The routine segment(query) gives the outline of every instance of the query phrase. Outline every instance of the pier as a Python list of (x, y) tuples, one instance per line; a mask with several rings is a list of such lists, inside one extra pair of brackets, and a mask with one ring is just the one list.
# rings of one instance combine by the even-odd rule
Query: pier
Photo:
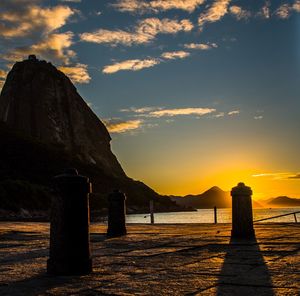
[(46, 273), (46, 264), (49, 253), (49, 223), (23, 223), (1, 222), (0, 227), (0, 296), (27, 295), (211, 295), (299, 295), (300, 287), (300, 225), (295, 223), (267, 223), (255, 224), (255, 238), (247, 240), (231, 240), (231, 224), (179, 224), (175, 225), (159, 224), (150, 225), (134, 224), (127, 225), (127, 236), (112, 238), (106, 238), (107, 225), (92, 224), (90, 228), (93, 264), (93, 271), (90, 275), (76, 276), (51, 276)]

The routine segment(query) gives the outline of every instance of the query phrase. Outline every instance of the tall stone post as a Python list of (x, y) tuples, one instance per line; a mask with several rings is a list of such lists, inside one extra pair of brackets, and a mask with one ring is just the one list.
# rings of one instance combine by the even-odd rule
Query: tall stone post
[(92, 271), (92, 261), (90, 251), (90, 247), (89, 226), (90, 222), (89, 209), (89, 193), (91, 193), (91, 184), (88, 178), (78, 175), (77, 169), (67, 169), (64, 174), (54, 177), (54, 188), (56, 193), (52, 200), (50, 235), (50, 257), (47, 263), (47, 273), (55, 275), (76, 275), (87, 274)]
[(247, 186), (246, 187), (244, 183), (240, 183), (235, 187), (231, 190), (232, 202), (232, 227), (231, 238), (241, 238), (250, 239), (255, 237), (255, 234), (253, 226), (252, 199), (251, 201), (252, 192), (251, 188)]
[(121, 192), (118, 190), (114, 190), (108, 197), (108, 223), (107, 236), (110, 237), (116, 237), (124, 235), (126, 235), (127, 231), (126, 230), (126, 207), (125, 202), (126, 198), (125, 194)]

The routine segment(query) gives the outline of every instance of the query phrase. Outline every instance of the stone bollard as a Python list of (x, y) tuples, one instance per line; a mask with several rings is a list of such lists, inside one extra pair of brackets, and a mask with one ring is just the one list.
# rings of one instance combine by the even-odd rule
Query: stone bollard
[(88, 178), (78, 175), (77, 169), (68, 169), (61, 175), (54, 177), (54, 186), (56, 193), (52, 200), (50, 235), (50, 257), (47, 263), (47, 273), (55, 275), (80, 275), (92, 272), (92, 261), (90, 251), (90, 247), (89, 226), (90, 222), (89, 209), (89, 193), (91, 193), (91, 184)]
[(124, 235), (126, 235), (127, 231), (126, 230), (126, 222), (125, 218), (126, 210), (125, 202), (126, 198), (125, 194), (121, 192), (118, 190), (114, 190), (108, 197), (108, 223), (107, 236), (110, 237), (116, 237)]
[(232, 227), (231, 238), (241, 238), (250, 239), (255, 237), (255, 234), (253, 226), (253, 222), (252, 203), (251, 198), (252, 192), (251, 188), (247, 186), (243, 183), (239, 183), (236, 187), (232, 188), (231, 194), (232, 198)]

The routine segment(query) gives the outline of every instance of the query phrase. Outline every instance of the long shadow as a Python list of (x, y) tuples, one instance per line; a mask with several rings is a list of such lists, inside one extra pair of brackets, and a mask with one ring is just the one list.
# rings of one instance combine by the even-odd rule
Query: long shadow
[(224, 262), (219, 276), (217, 292), (217, 296), (231, 295), (229, 296), (254, 295), (258, 295), (271, 296), (275, 295), (273, 290), (271, 277), (266, 264), (262, 255), (256, 238), (248, 240), (234, 239), (230, 240)]
[(45, 272), (40, 272), (40, 273), (27, 278), (11, 282), (4, 284), (0, 284), (0, 296), (9, 296), (13, 295), (18, 296), (28, 295), (32, 296), (45, 295), (48, 293), (51, 295), (56, 292), (51, 292), (52, 289), (57, 289), (70, 283), (77, 282), (79, 277), (71, 276), (50, 276), (46, 274), (46, 270)]

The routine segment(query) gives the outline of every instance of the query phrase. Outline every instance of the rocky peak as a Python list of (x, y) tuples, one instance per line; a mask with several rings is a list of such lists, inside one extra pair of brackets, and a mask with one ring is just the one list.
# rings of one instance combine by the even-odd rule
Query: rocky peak
[(28, 59), (21, 62), (16, 63), (8, 75), (0, 96), (0, 121), (4, 122), (10, 127), (38, 140), (43, 143), (63, 146), (65, 150), (69, 151), (83, 161), (100, 166), (109, 174), (120, 176), (125, 176), (125, 174), (113, 153), (111, 152), (110, 143), (111, 138), (105, 126), (89, 107), (81, 97), (68, 77), (58, 70), (52, 64), (45, 61), (40, 61), (32, 54)]

